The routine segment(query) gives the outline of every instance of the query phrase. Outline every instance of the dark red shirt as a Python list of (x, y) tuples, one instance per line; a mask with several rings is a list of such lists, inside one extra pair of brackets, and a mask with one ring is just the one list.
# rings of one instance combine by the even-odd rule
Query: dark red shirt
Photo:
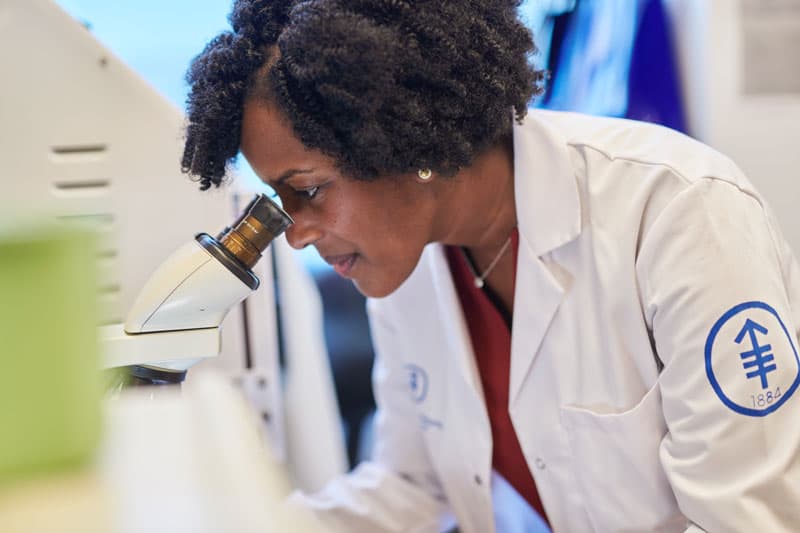
[[(483, 289), (475, 287), (473, 276), (460, 250), (456, 247), (446, 247), (446, 254), (468, 327), (480, 375), (492, 433), (493, 444), (492, 465), (546, 521), (546, 516), (531, 472), (525, 460), (508, 411), (511, 345), (511, 329), (510, 318), (500, 311), (501, 305), (488, 286)], [(519, 239), (516, 228), (512, 236), (512, 247), (515, 266)]]

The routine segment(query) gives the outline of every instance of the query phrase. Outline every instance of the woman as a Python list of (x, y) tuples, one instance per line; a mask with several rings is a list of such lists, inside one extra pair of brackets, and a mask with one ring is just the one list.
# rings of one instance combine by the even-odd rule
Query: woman
[(295, 222), (286, 235), (293, 247), (315, 246), (323, 258), (367, 296), (376, 353), (377, 441), (374, 459), (316, 496), (301, 499), (324, 523), (349, 531), (436, 531), (442, 509), (452, 510), (463, 532), (491, 532), (502, 505), (491, 497), (508, 484), (555, 531), (788, 531), (800, 524), (800, 401), (793, 395), (800, 381), (797, 343), (800, 326), (800, 270), (758, 193), (732, 162), (693, 140), (655, 125), (525, 109), (545, 76), (528, 65), (533, 39), (517, 17), (515, 1), (310, 0), (277, 2), (239, 0), (230, 16), (233, 30), (216, 37), (192, 65), (184, 171), (199, 177), (202, 190), (221, 183), (228, 163), (241, 151), (262, 180), (276, 190)]

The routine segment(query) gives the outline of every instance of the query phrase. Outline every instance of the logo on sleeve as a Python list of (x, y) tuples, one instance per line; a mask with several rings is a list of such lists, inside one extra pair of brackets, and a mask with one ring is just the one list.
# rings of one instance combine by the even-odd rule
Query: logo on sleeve
[(711, 328), (705, 347), (705, 361), (707, 377), (714, 391), (725, 405), (736, 412), (750, 416), (764, 416), (778, 409), (794, 392), (800, 382), (800, 365), (795, 338), (786, 327), (775, 310), (766, 303), (753, 301), (736, 305), (725, 313)]

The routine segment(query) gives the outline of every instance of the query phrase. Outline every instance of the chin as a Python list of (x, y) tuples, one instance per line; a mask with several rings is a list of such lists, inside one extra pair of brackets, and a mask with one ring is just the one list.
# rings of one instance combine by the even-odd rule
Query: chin
[(399, 264), (395, 264), (390, 268), (377, 268), (365, 262), (363, 266), (369, 266), (369, 268), (364, 268), (356, 272), (352, 280), (357, 290), (366, 297), (371, 298), (383, 298), (390, 295), (400, 288), (413, 273), (416, 263), (410, 268), (404, 268)]
[(377, 283), (373, 281), (360, 281), (354, 278), (353, 283), (357, 290), (364, 296), (368, 298), (381, 298), (391, 295), (399, 286), (399, 284)]

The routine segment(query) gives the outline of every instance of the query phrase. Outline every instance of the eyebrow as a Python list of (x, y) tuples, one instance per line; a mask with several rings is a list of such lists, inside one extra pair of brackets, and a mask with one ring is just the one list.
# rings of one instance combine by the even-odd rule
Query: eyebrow
[(284, 172), (274, 181), (276, 185), (281, 185), (285, 183), (290, 178), (297, 174), (307, 174), (313, 172), (313, 169), (289, 169)]

